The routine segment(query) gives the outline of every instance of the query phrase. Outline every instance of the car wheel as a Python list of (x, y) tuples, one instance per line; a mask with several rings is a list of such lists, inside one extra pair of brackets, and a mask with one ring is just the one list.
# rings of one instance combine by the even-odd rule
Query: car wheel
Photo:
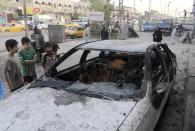
[(10, 30), (6, 29), (5, 32), (10, 32)]
[(21, 32), (24, 32), (25, 30), (26, 29), (21, 29)]

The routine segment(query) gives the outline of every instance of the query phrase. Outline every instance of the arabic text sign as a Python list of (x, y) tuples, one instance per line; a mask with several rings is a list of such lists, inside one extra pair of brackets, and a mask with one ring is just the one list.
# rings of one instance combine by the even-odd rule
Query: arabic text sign
[(102, 12), (90, 12), (89, 15), (89, 19), (92, 21), (99, 21), (103, 22), (104, 20), (104, 13)]

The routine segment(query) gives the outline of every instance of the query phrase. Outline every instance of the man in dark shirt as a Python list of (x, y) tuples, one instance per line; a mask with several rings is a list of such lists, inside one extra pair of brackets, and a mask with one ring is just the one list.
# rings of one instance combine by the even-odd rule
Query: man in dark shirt
[(158, 28), (154, 31), (153, 36), (153, 41), (156, 42), (161, 42), (162, 40), (162, 33), (160, 29)]
[(101, 31), (101, 39), (103, 40), (107, 40), (109, 36), (108, 30), (104, 27), (103, 27)]

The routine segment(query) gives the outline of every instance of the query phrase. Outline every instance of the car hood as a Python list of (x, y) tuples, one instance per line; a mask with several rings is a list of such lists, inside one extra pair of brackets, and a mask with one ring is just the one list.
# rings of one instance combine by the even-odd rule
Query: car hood
[(94, 98), (82, 96), (62, 91), (49, 88), (35, 88), (31, 89), (24, 89), (20, 91), (16, 92), (4, 100), (0, 100), (0, 131), (23, 131), (30, 130), (49, 131), (47, 130), (55, 131), (53, 130), (60, 131), (102, 131), (104, 130), (109, 131), (113, 131), (117, 129), (134, 107), (136, 104), (136, 102), (131, 100), (123, 101), (114, 101)]

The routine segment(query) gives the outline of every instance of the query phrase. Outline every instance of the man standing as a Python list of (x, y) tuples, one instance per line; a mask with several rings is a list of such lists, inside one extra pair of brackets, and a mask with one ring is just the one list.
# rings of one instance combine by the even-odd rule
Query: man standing
[(161, 42), (162, 40), (162, 33), (160, 29), (158, 28), (156, 29), (155, 30), (153, 34), (153, 41), (156, 42)]
[(90, 37), (90, 29), (88, 24), (87, 26), (86, 24), (85, 29), (83, 32), (83, 38), (85, 43), (88, 42), (88, 41)]
[(35, 50), (31, 47), (30, 43), (30, 39), (27, 37), (23, 37), (21, 41), (23, 46), (23, 48), (19, 53), (19, 59), (22, 66), (22, 71), (25, 84), (27, 84), (33, 81), (34, 79), (35, 81), (36, 75), (35, 67), (36, 59), (37, 56)]
[(177, 29), (179, 27), (176, 27), (172, 30), (171, 35), (171, 40), (172, 38), (171, 44), (175, 44), (176, 37)]
[(107, 40), (109, 36), (109, 35), (108, 31), (105, 27), (104, 25), (101, 31), (101, 40)]
[(15, 91), (16, 90), (22, 86), (24, 85), (24, 83), (21, 71), (20, 70), (18, 63), (14, 56), (18, 51), (18, 46), (17, 48), (18, 43), (17, 41), (13, 39), (10, 39), (5, 42), (5, 44), (6, 48), (9, 53), (7, 58), (5, 62), (4, 71), (4, 75), (7, 83), (11, 92)]

